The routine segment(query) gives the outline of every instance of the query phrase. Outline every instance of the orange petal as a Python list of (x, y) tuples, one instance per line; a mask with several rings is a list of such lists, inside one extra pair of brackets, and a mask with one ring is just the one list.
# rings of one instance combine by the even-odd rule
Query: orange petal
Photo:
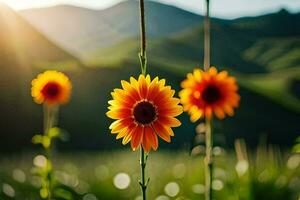
[(138, 82), (134, 77), (130, 77), (130, 83), (137, 91), (139, 87), (139, 86)]
[(134, 152), (140, 145), (142, 143), (144, 131), (144, 127), (138, 126), (137, 127), (132, 133), (131, 146), (131, 147)]
[(147, 75), (145, 79), (147, 84), (147, 86), (149, 86), (151, 82), (151, 78), (150, 75)]
[(199, 82), (201, 81), (202, 77), (201, 73), (202, 75), (202, 70), (198, 69), (195, 69), (193, 73), (194, 75), (195, 80)]
[(143, 138), (142, 145), (145, 151), (148, 152), (150, 151), (153, 141), (154, 142), (151, 134), (153, 134), (150, 132), (153, 132), (152, 128), (148, 126), (147, 125), (144, 129), (144, 133)]
[(229, 105), (228, 106), (227, 104), (223, 106), (224, 109), (226, 113), (230, 116), (234, 116), (234, 112), (233, 108)]
[(200, 110), (198, 110), (192, 113), (191, 114), (190, 118), (192, 122), (196, 122), (198, 120), (203, 116), (203, 112)]
[(145, 129), (144, 137), (149, 141), (150, 141), (150, 144), (154, 150), (157, 150), (158, 146), (158, 139), (154, 129), (152, 128), (154, 127), (146, 126)]
[(158, 78), (156, 77), (151, 83), (148, 90), (148, 96), (147, 98), (152, 101), (154, 100), (159, 93), (160, 90), (158, 82)]
[(140, 96), (142, 99), (146, 99), (147, 97), (148, 90), (148, 86), (144, 76), (142, 75), (140, 75), (138, 80), (139, 84), (139, 92)]
[(118, 120), (114, 122), (110, 125), (109, 130), (110, 128), (112, 133), (117, 133), (119, 132), (126, 127), (127, 127), (131, 124), (133, 124), (133, 120), (131, 118), (127, 118), (127, 119)]
[(154, 128), (156, 134), (160, 137), (167, 142), (170, 142), (171, 141), (170, 134), (169, 136), (168, 131), (159, 123), (157, 122), (153, 124), (153, 128)]
[(209, 74), (212, 76), (216, 76), (218, 73), (217, 69), (214, 67), (210, 67), (209, 70)]
[(136, 129), (135, 127), (133, 130), (128, 133), (123, 137), (122, 144), (125, 145), (130, 142), (130, 141), (132, 137), (132, 131)]
[(165, 88), (158, 93), (158, 94), (153, 100), (156, 105), (158, 105), (161, 103), (159, 102), (163, 102), (165, 101), (174, 95), (175, 91), (173, 89), (172, 91), (170, 86), (165, 86), (167, 87), (163, 87)]
[(126, 127), (120, 131), (116, 138), (117, 139), (123, 138), (124, 137), (132, 131), (136, 126), (136, 124), (132, 123), (134, 124), (131, 124), (127, 127)]
[(219, 80), (223, 80), (223, 79), (227, 78), (228, 74), (228, 72), (226, 71), (221, 71), (217, 76), (218, 81)]
[(130, 96), (124, 91), (122, 90), (117, 89), (119, 90), (113, 90), (115, 91), (111, 93), (111, 95), (113, 98), (115, 100), (119, 102), (121, 103), (119, 104), (125, 104), (131, 106), (136, 102), (136, 101), (133, 96), (134, 95)]
[(159, 123), (164, 124), (166, 126), (175, 127), (179, 127), (181, 124), (181, 122), (177, 119), (173, 117), (161, 116), (159, 116), (158, 119)]
[(174, 105), (174, 106), (179, 104), (180, 103), (180, 99), (176, 98), (166, 98), (162, 100), (158, 102), (157, 101), (157, 105), (160, 107), (169, 107)]
[(174, 107), (168, 108), (161, 110), (159, 110), (159, 114), (163, 115), (170, 116), (174, 117), (179, 115), (182, 114), (183, 110), (182, 106), (178, 106)]
[(219, 107), (216, 107), (214, 110), (215, 115), (220, 119), (224, 119), (225, 118), (225, 114), (223, 110)]
[(106, 115), (112, 119), (121, 119), (130, 118), (132, 114), (131, 111), (131, 109), (123, 108), (119, 109), (114, 109), (107, 112)]

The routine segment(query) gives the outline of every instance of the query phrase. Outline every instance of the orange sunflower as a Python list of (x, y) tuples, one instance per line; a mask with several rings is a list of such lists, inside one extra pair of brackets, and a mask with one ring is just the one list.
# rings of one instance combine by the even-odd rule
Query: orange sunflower
[(40, 104), (44, 103), (49, 104), (63, 104), (68, 102), (70, 98), (71, 93), (72, 85), (68, 77), (64, 74), (60, 72), (56, 71), (45, 71), (45, 72), (38, 75), (36, 79), (32, 80), (32, 84), (31, 93), (33, 98), (36, 103)]
[(121, 81), (122, 87), (124, 89), (116, 89), (111, 93), (113, 100), (109, 101), (109, 111), (105, 114), (109, 117), (116, 120), (110, 126), (112, 134), (117, 134), (116, 139), (124, 138), (122, 142), (125, 145), (131, 141), (131, 146), (134, 151), (141, 145), (147, 153), (152, 149), (156, 150), (158, 147), (158, 136), (167, 142), (171, 142), (171, 136), (175, 136), (171, 128), (180, 126), (181, 124), (179, 120), (175, 118), (183, 112), (182, 106), (178, 105), (181, 101), (177, 98), (174, 98), (175, 91), (169, 86), (165, 86), (165, 79), (159, 80), (157, 77), (151, 81), (150, 76), (140, 75), (137, 81), (134, 77), (130, 77), (130, 82), (125, 81)]
[(217, 69), (215, 67), (211, 67), (207, 72), (205, 72), (199, 69), (195, 69), (194, 72), (187, 75), (187, 79), (184, 80), (181, 85), (183, 89), (179, 94), (180, 98), (185, 110), (190, 114), (191, 121), (194, 122), (203, 117), (211, 119), (214, 112), (217, 118), (221, 119), (225, 118), (225, 115), (234, 116), (234, 108), (238, 107), (240, 99), (238, 92), (237, 94), (238, 88), (235, 78), (228, 75), (228, 71), (222, 71), (218, 73)]

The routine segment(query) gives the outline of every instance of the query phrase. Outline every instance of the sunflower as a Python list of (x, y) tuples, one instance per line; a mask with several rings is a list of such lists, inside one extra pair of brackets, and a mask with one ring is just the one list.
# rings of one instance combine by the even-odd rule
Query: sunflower
[(32, 80), (32, 86), (31, 90), (32, 98), (33, 96), (35, 102), (39, 104), (45, 103), (50, 105), (51, 104), (63, 104), (68, 102), (70, 98), (71, 93), (72, 85), (68, 77), (62, 73), (61, 72), (53, 71), (45, 71), (45, 72), (38, 75), (36, 79)]
[(238, 107), (240, 99), (238, 92), (237, 94), (238, 88), (235, 78), (228, 75), (228, 71), (222, 71), (218, 73), (217, 69), (215, 67), (211, 67), (207, 72), (197, 69), (187, 75), (187, 79), (184, 80), (181, 85), (183, 89), (179, 94), (182, 103), (184, 107), (184, 111), (188, 111), (192, 122), (196, 121), (202, 117), (206, 117), (207, 119), (211, 119), (214, 113), (217, 118), (221, 119), (225, 118), (226, 114), (230, 116), (234, 116), (234, 108)]
[(116, 139), (124, 138), (122, 142), (125, 145), (131, 141), (131, 147), (134, 151), (141, 145), (147, 153), (152, 149), (156, 150), (158, 147), (158, 136), (167, 142), (171, 142), (171, 136), (175, 136), (171, 128), (180, 126), (181, 124), (179, 120), (175, 118), (183, 112), (182, 106), (178, 105), (181, 101), (177, 98), (174, 98), (175, 91), (169, 86), (165, 86), (165, 79), (159, 80), (157, 77), (151, 81), (150, 76), (140, 75), (137, 81), (134, 77), (130, 77), (130, 82), (125, 81), (121, 81), (122, 87), (124, 89), (115, 89), (111, 94), (113, 99), (108, 102), (110, 104), (109, 111), (105, 114), (110, 118), (117, 120), (111, 124), (110, 127), (112, 134), (117, 134)]

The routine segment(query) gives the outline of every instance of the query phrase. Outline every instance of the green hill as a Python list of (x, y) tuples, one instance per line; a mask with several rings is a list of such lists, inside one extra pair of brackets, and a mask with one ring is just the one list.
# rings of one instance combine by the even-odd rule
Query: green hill
[[(139, 22), (138, 1), (134, 0), (128, 0), (120, 3), (110, 8), (103, 10), (94, 10), (66, 5), (60, 5), (52, 7), (31, 9), (20, 12), (26, 19), (50, 38), (67, 49), (73, 52), (85, 62), (89, 53), (118, 43), (126, 39), (139, 36)], [(150, 38), (166, 37), (172, 34), (186, 29), (197, 24), (203, 20), (201, 16), (187, 12), (181, 9), (151, 1), (146, 1), (145, 4), (147, 11), (146, 15), (147, 19), (147, 33)]]
[(300, 37), (284, 37), (282, 38), (271, 38), (261, 39), (254, 43), (255, 44), (245, 51), (243, 56), (245, 60), (259, 64), (265, 66), (266, 70), (271, 71), (279, 70), (289, 68), (296, 68), (294, 67), (300, 68)]

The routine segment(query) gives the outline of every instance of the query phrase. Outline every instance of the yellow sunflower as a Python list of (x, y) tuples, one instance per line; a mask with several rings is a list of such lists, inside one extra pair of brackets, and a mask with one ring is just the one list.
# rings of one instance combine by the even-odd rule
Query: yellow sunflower
[(180, 120), (174, 118), (183, 112), (182, 106), (178, 105), (181, 101), (177, 98), (174, 98), (175, 91), (169, 86), (165, 86), (165, 79), (159, 80), (157, 77), (151, 81), (150, 76), (140, 75), (137, 81), (134, 77), (130, 77), (130, 82), (125, 81), (121, 81), (122, 87), (124, 89), (116, 89), (111, 93), (113, 100), (109, 101), (109, 111), (105, 114), (109, 117), (116, 120), (110, 126), (112, 134), (117, 134), (116, 139), (124, 138), (122, 142), (125, 145), (131, 141), (131, 146), (134, 151), (141, 145), (147, 153), (152, 149), (156, 150), (158, 147), (158, 136), (167, 142), (171, 142), (171, 136), (175, 136), (172, 130), (172, 127), (177, 127), (181, 125)]
[(214, 112), (217, 118), (223, 119), (226, 114), (230, 116), (234, 116), (234, 108), (238, 107), (240, 99), (238, 92), (238, 87), (236, 81), (234, 77), (229, 76), (227, 71), (222, 71), (218, 73), (217, 69), (215, 67), (211, 67), (207, 72), (197, 69), (187, 75), (187, 79), (184, 80), (181, 85), (183, 89), (179, 94), (180, 98), (185, 110), (190, 114), (191, 121), (195, 122), (202, 117), (207, 117), (205, 118), (211, 119)]
[(32, 80), (32, 86), (31, 90), (32, 98), (33, 96), (35, 102), (39, 104), (45, 103), (50, 105), (51, 104), (63, 104), (68, 102), (70, 98), (71, 93), (72, 85), (68, 77), (64, 74), (60, 72), (56, 71), (45, 71), (45, 72), (38, 75), (36, 79)]

